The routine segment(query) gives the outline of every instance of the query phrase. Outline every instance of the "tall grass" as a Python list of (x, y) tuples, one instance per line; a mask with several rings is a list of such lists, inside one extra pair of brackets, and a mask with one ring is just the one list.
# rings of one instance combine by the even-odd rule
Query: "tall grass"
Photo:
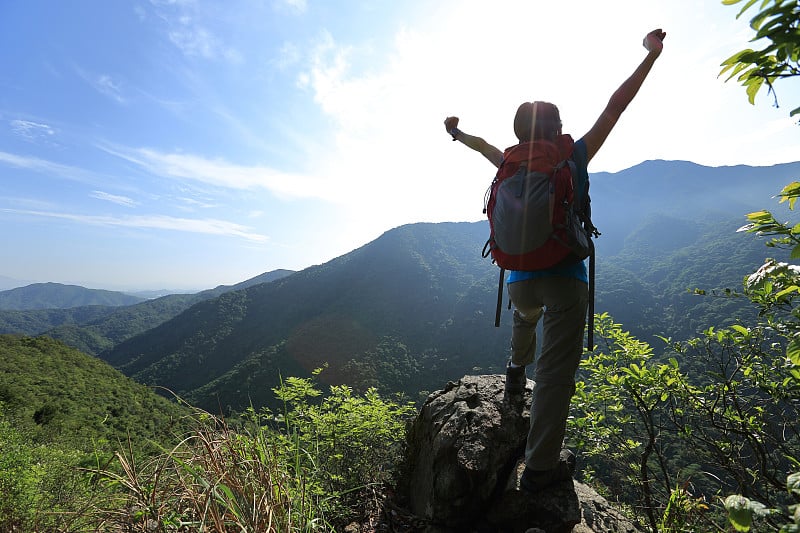
[(118, 532), (192, 532), (196, 531), (243, 532), (322, 532), (338, 530), (365, 508), (374, 507), (380, 487), (391, 480), (392, 462), (401, 456), (405, 419), (412, 411), (412, 407), (382, 400), (373, 390), (359, 397), (346, 387), (332, 387), (330, 395), (318, 402), (309, 401), (320, 395), (309, 379), (291, 378), (275, 391), (285, 401), (286, 411), (276, 418), (267, 410), (257, 412), (252, 409), (240, 420), (228, 421), (200, 410), (194, 410), (193, 431), (172, 448), (140, 460), (132, 445), (117, 452), (115, 464), (96, 471), (99, 492), (104, 496), (92, 508), (93, 523), (103, 530)]
[(225, 420), (197, 410), (197, 425), (192, 434), (170, 450), (139, 463), (132, 448), (116, 454), (119, 469), (102, 471), (103, 481), (109, 497), (96, 511), (99, 522), (113, 531), (228, 531), (267, 532), (324, 531), (332, 528), (325, 520), (319, 497), (307, 488), (307, 479), (302, 475), (296, 476), (291, 465), (286, 464), (287, 452), (266, 427), (260, 427), (254, 432), (234, 432)]

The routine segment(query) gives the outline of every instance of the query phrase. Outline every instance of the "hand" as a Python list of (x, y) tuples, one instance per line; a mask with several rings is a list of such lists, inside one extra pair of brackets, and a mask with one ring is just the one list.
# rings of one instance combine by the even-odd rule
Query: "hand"
[(662, 29), (657, 29), (648, 33), (643, 40), (643, 46), (651, 53), (655, 53), (657, 57), (662, 52), (663, 46), (663, 40), (666, 36), (666, 32), (662, 31)]
[(459, 118), (457, 117), (447, 117), (444, 122), (445, 127), (447, 132), (449, 133), (452, 129), (457, 127), (459, 122)]

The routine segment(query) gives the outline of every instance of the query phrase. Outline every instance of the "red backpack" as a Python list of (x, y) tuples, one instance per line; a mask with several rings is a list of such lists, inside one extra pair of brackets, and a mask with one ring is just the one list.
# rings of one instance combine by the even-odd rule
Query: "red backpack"
[(560, 135), (555, 142), (540, 140), (522, 143), (505, 150), (503, 161), (490, 187), (484, 211), (488, 217), (490, 225), (490, 236), (483, 250), (484, 258), (491, 254), (494, 262), (503, 269), (522, 271), (533, 271), (551, 268), (560, 264), (584, 259), (589, 256), (591, 244), (588, 233), (583, 227), (583, 210), (575, 203), (575, 165), (571, 158), (574, 144), (570, 135)]
[(505, 150), (503, 161), (487, 193), (484, 210), (490, 222), (490, 236), (483, 249), (483, 257), (491, 256), (494, 262), (501, 268), (500, 275), (495, 326), (499, 327), (505, 270), (528, 271), (542, 270), (591, 257), (589, 269), (590, 316), (589, 344), (592, 344), (592, 332), (594, 277), (594, 259), (592, 238), (600, 235), (591, 222), (587, 181), (581, 198), (576, 199), (576, 166), (572, 158), (574, 143), (570, 135), (560, 135), (554, 142), (541, 140), (522, 143)]

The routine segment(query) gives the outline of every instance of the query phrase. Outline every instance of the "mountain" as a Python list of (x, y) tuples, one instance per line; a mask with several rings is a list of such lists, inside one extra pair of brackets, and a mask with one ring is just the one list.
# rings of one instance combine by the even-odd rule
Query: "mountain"
[(779, 204), (773, 199), (786, 184), (800, 179), (800, 162), (761, 167), (742, 166), (708, 167), (689, 162), (656, 160), (646, 162), (616, 173), (590, 173), (593, 221), (603, 234), (597, 242), (598, 250), (602, 255), (611, 256), (620, 252), (629, 236), (644, 221), (653, 216), (667, 216), (692, 222), (705, 217), (712, 222), (737, 218), (744, 224), (746, 213), (766, 209), (788, 217), (786, 204)]
[[(231, 394), (220, 401), (235, 401), (240, 408), (236, 391), (262, 401), (271, 394), (257, 374), (269, 375), (267, 383), (276, 383), (279, 368), (283, 375), (304, 374), (327, 362), (331, 365), (324, 377), (330, 382), (342, 382), (358, 368), (359, 379), (388, 384), (395, 390), (405, 390), (411, 384), (438, 387), (446, 373), (441, 366), (439, 350), (447, 354), (448, 366), (459, 360), (460, 331), (481, 331), (471, 342), (463, 365), (486, 368), (503, 363), (502, 354), (495, 362), (487, 358), (507, 332), (483, 327), (489, 319), (479, 305), (496, 291), (496, 268), (480, 257), (480, 242), (485, 239), (486, 225), (470, 223), (409, 225), (393, 230), (363, 247), (323, 265), (312, 267), (277, 281), (226, 294), (198, 304), (160, 326), (99, 355), (142, 383), (172, 383), (177, 391), (188, 392), (207, 387), (197, 395), (209, 394), (204, 405), (216, 405), (216, 398), (208, 383), (221, 379)], [(426, 376), (419, 373), (419, 365), (433, 367)]]
[[(466, 372), (501, 372), (507, 356), (511, 313), (504, 309), (501, 328), (493, 328), (498, 270), (479, 254), (489, 230), (486, 222), (468, 223), (412, 224), (389, 231), (374, 241), (335, 260), (296, 273), (272, 283), (227, 292), (219, 297), (199, 302), (163, 324), (99, 354), (101, 358), (143, 383), (164, 385), (201, 406), (212, 409), (240, 409), (250, 405), (266, 405), (280, 376), (307, 375), (312, 369), (328, 364), (320, 378), (329, 383), (348, 383), (357, 387), (378, 386), (387, 391), (402, 391), (414, 397)], [(765, 256), (782, 253), (778, 250), (767, 250), (755, 236), (735, 232), (748, 211), (777, 206), (772, 198), (793, 176), (800, 175), (800, 163), (767, 167), (704, 167), (690, 163), (651, 161), (617, 174), (591, 176), (595, 222), (604, 233), (598, 241), (597, 312), (607, 311), (642, 338), (654, 341), (657, 334), (686, 338), (705, 325), (717, 325), (749, 311), (744, 301), (703, 299), (691, 293), (692, 288), (740, 288), (742, 278), (761, 264)]]
[[(345, 383), (361, 388), (376, 386), (385, 392), (402, 391), (415, 398), (457, 376), (472, 372), (500, 373), (507, 357), (511, 312), (504, 308), (500, 328), (493, 328), (498, 270), (477, 251), (489, 227), (482, 223), (411, 224), (391, 231), (363, 247), (326, 264), (307, 269), (272, 284), (260, 285), (199, 303), (164, 324), (100, 354), (106, 361), (143, 383), (164, 385), (192, 402), (209, 409), (234, 408), (267, 404), (280, 376), (308, 375), (313, 369), (328, 364), (320, 379), (330, 384)], [(687, 337), (712, 318), (718, 324), (746, 311), (741, 300), (723, 302), (732, 307), (717, 311), (718, 304), (691, 294), (688, 289), (699, 287), (740, 286), (742, 277), (760, 263), (765, 247), (755, 239), (732, 231), (704, 256), (694, 252), (709, 231), (719, 231), (718, 227), (706, 227), (690, 245), (650, 258), (635, 255), (598, 261), (596, 312), (609, 312), (643, 339), (654, 340), (656, 334)], [(701, 265), (724, 261), (732, 248), (742, 255), (730, 269), (709, 270)], [(643, 278), (644, 272), (655, 272), (661, 264), (673, 269), (660, 280)]]
[(0, 310), (64, 309), (91, 305), (114, 306), (121, 306), (132, 305), (143, 300), (140, 298), (119, 292), (95, 289), (90, 289), (73, 285), (65, 285), (57, 283), (37, 283), (0, 292)]
[(95, 355), (135, 335), (150, 329), (175, 316), (195, 303), (218, 296), (232, 290), (238, 290), (262, 283), (267, 283), (286, 276), (294, 271), (280, 269), (261, 274), (255, 277), (234, 285), (223, 285), (194, 294), (174, 294), (124, 307), (91, 306), (66, 309), (53, 309), (26, 311), (0, 311), (0, 334), (40, 335), (45, 334), (91, 355)]
[(266, 272), (242, 282), (232, 285), (220, 285), (212, 289), (205, 290), (200, 293), (202, 299), (212, 298), (228, 292), (247, 288), (253, 286), (274, 281), (290, 275), (294, 273), (294, 271), (283, 269), (277, 269), (272, 271)]

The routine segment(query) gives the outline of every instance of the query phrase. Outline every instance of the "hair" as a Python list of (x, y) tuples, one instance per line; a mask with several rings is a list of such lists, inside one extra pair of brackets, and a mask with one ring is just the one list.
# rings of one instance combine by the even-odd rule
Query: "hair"
[(544, 139), (553, 140), (557, 136), (561, 134), (561, 122), (558, 108), (553, 103), (538, 101), (533, 102), (525, 102), (519, 106), (514, 119), (514, 130), (515, 134), (521, 143), (533, 140)]

